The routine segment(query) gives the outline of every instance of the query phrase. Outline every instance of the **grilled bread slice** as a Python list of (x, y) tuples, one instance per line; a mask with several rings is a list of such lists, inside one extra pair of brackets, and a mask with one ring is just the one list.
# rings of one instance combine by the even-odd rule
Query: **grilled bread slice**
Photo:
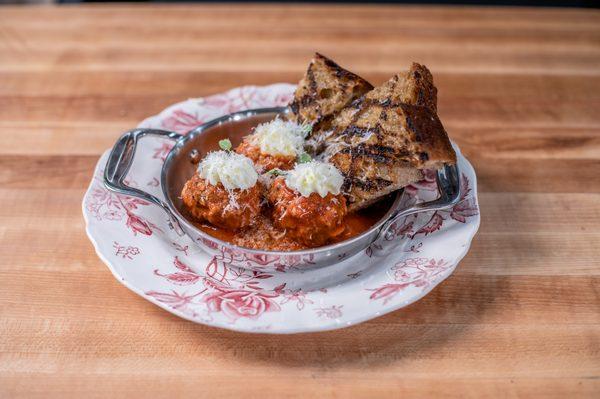
[(341, 111), (332, 121), (331, 129), (324, 137), (325, 147), (323, 157), (340, 169), (345, 178), (344, 189), (347, 195), (350, 210), (355, 210), (365, 207), (390, 192), (405, 186), (421, 178), (420, 169), (438, 168), (446, 164), (456, 163), (456, 156), (441, 122), (435, 112), (436, 104), (436, 91), (427, 69), (414, 63), (412, 69), (403, 77), (396, 76)]
[(329, 129), (328, 125), (334, 115), (353, 101), (374, 88), (369, 82), (357, 75), (344, 69), (330, 59), (316, 52), (314, 57), (309, 65), (305, 75), (299, 83), (290, 106), (292, 112), (291, 119), (299, 123), (309, 123), (313, 125), (313, 131), (319, 131)]

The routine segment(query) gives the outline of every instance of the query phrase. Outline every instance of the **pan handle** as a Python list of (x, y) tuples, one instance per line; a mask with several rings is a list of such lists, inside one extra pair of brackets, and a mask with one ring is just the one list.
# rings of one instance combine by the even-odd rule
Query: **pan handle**
[(402, 218), (412, 214), (429, 211), (434, 211), (449, 208), (457, 204), (460, 200), (461, 195), (460, 188), (459, 170), (457, 165), (446, 165), (442, 168), (437, 170), (436, 177), (438, 191), (440, 195), (437, 199), (430, 201), (416, 204), (408, 208), (399, 210), (388, 219), (382, 227), (378, 235), (374, 241), (381, 239), (389, 241), (394, 238), (395, 232), (391, 227)]
[(175, 140), (180, 140), (183, 136), (177, 133), (163, 130), (139, 128), (128, 131), (121, 136), (115, 144), (110, 152), (104, 173), (104, 185), (110, 190), (116, 193), (131, 196), (137, 197), (146, 201), (160, 206), (166, 211), (175, 230), (180, 234), (181, 229), (177, 220), (170, 210), (166, 203), (155, 196), (141, 190), (129, 186), (125, 184), (124, 180), (132, 164), (136, 150), (138, 140), (142, 137), (148, 135), (158, 136)]

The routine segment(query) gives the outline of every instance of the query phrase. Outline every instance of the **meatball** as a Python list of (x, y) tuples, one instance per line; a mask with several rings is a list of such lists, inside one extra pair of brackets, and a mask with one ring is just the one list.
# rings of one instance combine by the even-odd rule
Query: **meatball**
[(285, 229), (287, 234), (296, 241), (310, 247), (317, 247), (333, 241), (344, 233), (345, 228), (344, 219), (347, 213), (346, 200), (342, 194), (335, 195), (328, 193), (324, 198), (315, 192), (306, 197), (287, 186), (284, 178), (280, 177), (273, 182), (268, 194), (268, 199), (273, 207), (273, 220), (275, 225), (280, 228)]
[(246, 137), (236, 149), (237, 153), (244, 155), (252, 160), (257, 167), (261, 169), (261, 171), (266, 171), (277, 168), (283, 170), (289, 170), (293, 168), (296, 161), (296, 156), (272, 155), (261, 152), (260, 148), (250, 142), (249, 137)]
[(192, 216), (200, 221), (206, 221), (216, 226), (231, 230), (236, 230), (250, 225), (259, 216), (261, 209), (261, 201), (259, 184), (244, 190), (240, 189), (228, 190), (220, 183), (216, 185), (212, 185), (196, 173), (185, 185), (182, 191), (182, 199)]

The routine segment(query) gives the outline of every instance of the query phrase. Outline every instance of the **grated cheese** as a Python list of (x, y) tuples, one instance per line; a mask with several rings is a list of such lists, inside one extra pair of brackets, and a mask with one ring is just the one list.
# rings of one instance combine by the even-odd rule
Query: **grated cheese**
[(247, 189), (253, 187), (256, 183), (258, 179), (258, 175), (251, 160), (243, 155), (228, 151), (211, 152), (202, 160), (198, 166), (198, 172), (201, 177), (205, 179), (212, 185), (216, 185), (220, 182), (227, 190), (240, 189)]
[(285, 181), (287, 186), (297, 191), (303, 196), (307, 197), (312, 193), (318, 193), (321, 197), (325, 197), (329, 192), (335, 195), (339, 194), (344, 180), (342, 174), (331, 164), (313, 160), (310, 162), (296, 165), (294, 169), (288, 172), (285, 177)]
[(304, 152), (304, 140), (309, 131), (309, 126), (305, 125), (300, 125), (290, 121), (284, 121), (277, 118), (269, 122), (261, 124), (256, 127), (253, 134), (250, 137), (250, 142), (260, 148), (260, 151), (265, 154), (287, 156), (296, 156)]

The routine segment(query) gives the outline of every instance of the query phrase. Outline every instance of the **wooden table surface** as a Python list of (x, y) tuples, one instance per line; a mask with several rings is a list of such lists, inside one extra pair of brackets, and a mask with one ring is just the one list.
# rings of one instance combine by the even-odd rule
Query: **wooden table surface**
[[(484, 8), (235, 5), (137, 6), (85, 6), (52, 8), (0, 7), (0, 366), (0, 398), (184, 397), (301, 398), (398, 397), (600, 397), (600, 12), (591, 10)], [(439, 90), (439, 113), (447, 129), (477, 170), (482, 222), (470, 252), (453, 275), (421, 301), (405, 309), (352, 328), (331, 332), (285, 336), (246, 335), (193, 324), (163, 311), (120, 285), (97, 257), (84, 231), (80, 202), (99, 156), (123, 131), (174, 102), (248, 84), (298, 81), (316, 49), (378, 84), (416, 60), (430, 66)]]

